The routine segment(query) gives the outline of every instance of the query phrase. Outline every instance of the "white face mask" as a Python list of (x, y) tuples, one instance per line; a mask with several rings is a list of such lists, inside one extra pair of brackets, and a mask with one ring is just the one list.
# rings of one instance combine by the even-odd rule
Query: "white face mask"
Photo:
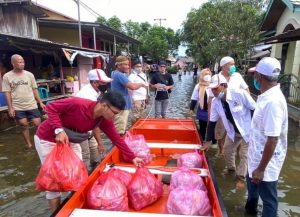
[(203, 78), (204, 81), (209, 82), (211, 81), (211, 75), (205, 75)]

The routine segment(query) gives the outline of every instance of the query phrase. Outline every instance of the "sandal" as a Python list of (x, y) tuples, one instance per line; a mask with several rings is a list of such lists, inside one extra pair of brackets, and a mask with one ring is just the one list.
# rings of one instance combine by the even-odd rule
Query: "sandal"
[(33, 146), (29, 146), (31, 147), (26, 147), (25, 146), (24, 151), (29, 152), (31, 152), (35, 150)]

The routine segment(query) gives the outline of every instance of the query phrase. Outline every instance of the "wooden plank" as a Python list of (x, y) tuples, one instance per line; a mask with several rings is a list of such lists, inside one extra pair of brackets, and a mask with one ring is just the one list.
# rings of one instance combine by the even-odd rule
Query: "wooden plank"
[[(182, 217), (183, 215), (167, 214), (146, 213), (136, 212), (130, 212), (110, 211), (96, 210), (86, 209), (74, 209), (70, 216), (71, 217), (85, 217), (89, 216), (94, 217), (114, 217), (118, 216), (123, 217), (141, 217), (139, 216), (148, 217)], [(185, 217), (193, 217), (190, 215), (184, 215)], [(196, 216), (199, 217), (205, 217), (203, 216)]]
[[(179, 168), (175, 167), (159, 166), (144, 166), (149, 169), (149, 170), (152, 174), (167, 175), (171, 175)], [(112, 167), (110, 166), (112, 165), (106, 165), (104, 172), (105, 172), (111, 169), (112, 168), (120, 169), (126, 171), (130, 173), (135, 173), (136, 171), (136, 167), (129, 166), (123, 165), (116, 165)], [(193, 171), (197, 173), (199, 176), (204, 177), (208, 176), (208, 171), (207, 169), (199, 168), (189, 168)]]
[(200, 149), (201, 147), (201, 145), (197, 144), (188, 144), (172, 143), (147, 143), (148, 147), (151, 148), (165, 148), (169, 149), (173, 148), (180, 149), (189, 149), (193, 150)]

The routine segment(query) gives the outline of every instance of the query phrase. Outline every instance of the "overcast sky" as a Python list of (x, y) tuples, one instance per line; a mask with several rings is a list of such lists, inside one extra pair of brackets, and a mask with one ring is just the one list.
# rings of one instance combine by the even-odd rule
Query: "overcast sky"
[[(162, 26), (171, 28), (175, 30), (175, 31), (180, 28), (182, 23), (186, 18), (187, 13), (193, 8), (198, 8), (205, 2), (208, 0), (80, 0), (84, 3), (90, 7), (99, 14), (103, 16), (107, 19), (115, 15), (120, 18), (123, 23), (130, 19), (134, 21), (141, 22), (147, 21), (151, 24), (160, 23), (157, 21), (153, 19), (162, 18), (166, 19), (166, 21), (162, 21)], [(77, 19), (77, 6), (74, 0), (31, 0), (33, 1), (55, 10), (61, 13), (63, 13)], [(96, 19), (96, 17), (92, 15), (83, 8), (81, 8), (81, 21), (90, 21), (94, 22)]]
[[(154, 20), (159, 18), (166, 19), (161, 21), (161, 25), (167, 28), (170, 27), (175, 31), (181, 28), (181, 23), (185, 20), (188, 13), (193, 8), (198, 8), (208, 0), (80, 0), (100, 15), (105, 17), (107, 19), (115, 15), (120, 19), (123, 23), (130, 19), (139, 23), (148, 21), (151, 25), (160, 23)], [(77, 19), (78, 17), (77, 5), (74, 0), (32, 0), (32, 1)], [(87, 21), (94, 22), (98, 18), (82, 7), (80, 7), (80, 15), (82, 21)], [(181, 46), (179, 48), (179, 55), (182, 56), (185, 54), (185, 48)]]

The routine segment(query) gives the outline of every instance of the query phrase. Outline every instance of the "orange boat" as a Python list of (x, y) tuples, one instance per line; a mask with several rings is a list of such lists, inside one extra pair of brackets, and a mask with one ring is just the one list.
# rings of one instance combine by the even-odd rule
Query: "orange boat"
[[(150, 149), (152, 154), (156, 156), (150, 164), (146, 166), (154, 174), (161, 180), (163, 176), (172, 174), (177, 168), (173, 166), (168, 166), (167, 162), (171, 159), (171, 155), (177, 154), (181, 154), (193, 151), (200, 148), (201, 142), (194, 121), (190, 119), (186, 120), (180, 119), (140, 119), (128, 130), (133, 134), (143, 134)], [(69, 216), (76, 217), (90, 216), (95, 217), (107, 217), (114, 216), (128, 217), (143, 216), (147, 217), (154, 216), (160, 217), (177, 216), (181, 215), (175, 215), (165, 214), (165, 208), (169, 193), (168, 186), (164, 187), (164, 194), (158, 201), (138, 211), (132, 209), (128, 212), (93, 210), (87, 208), (86, 196), (88, 191), (101, 173), (108, 170), (112, 164), (117, 168), (125, 170), (134, 173), (135, 169), (132, 164), (123, 161), (118, 149), (114, 147), (100, 164), (89, 177), (86, 184), (71, 196), (64, 204), (55, 216), (60, 217), (65, 217)], [(212, 209), (212, 216), (216, 217), (227, 216), (213, 173), (204, 155), (203, 167), (197, 171), (202, 176), (208, 191), (208, 195)]]

